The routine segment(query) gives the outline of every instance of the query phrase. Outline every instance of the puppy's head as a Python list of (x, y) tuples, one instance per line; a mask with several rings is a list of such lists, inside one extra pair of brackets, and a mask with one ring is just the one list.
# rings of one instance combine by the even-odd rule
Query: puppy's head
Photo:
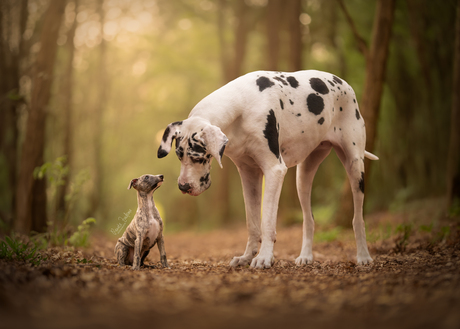
[(143, 175), (138, 178), (132, 179), (129, 184), (128, 189), (131, 189), (132, 187), (138, 191), (141, 192), (149, 193), (154, 191), (162, 185), (163, 181), (163, 175), (151, 175), (145, 174), (147, 175)]
[(181, 169), (178, 181), (179, 189), (184, 193), (196, 196), (208, 189), (211, 184), (210, 173), (212, 157), (216, 159), (220, 167), (222, 167), (221, 160), (228, 140), (219, 127), (210, 124), (199, 119), (188, 118), (187, 120), (170, 124), (165, 130), (161, 144), (158, 151), (158, 157), (161, 158), (169, 154), (174, 138), (176, 141), (176, 154), (181, 162)]

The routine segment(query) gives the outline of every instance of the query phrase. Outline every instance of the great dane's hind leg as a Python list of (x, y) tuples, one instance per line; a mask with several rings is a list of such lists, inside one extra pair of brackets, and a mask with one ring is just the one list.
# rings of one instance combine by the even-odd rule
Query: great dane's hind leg
[(248, 239), (246, 249), (243, 255), (238, 257), (234, 257), (230, 263), (232, 267), (249, 265), (257, 253), (260, 240), (261, 240), (261, 208), (262, 186), (263, 174), (259, 167), (250, 167), (246, 165), (240, 165), (238, 168), (242, 182), (246, 216), (246, 220), (248, 233)]
[(336, 152), (346, 169), (352, 191), (354, 207), (353, 227), (357, 248), (357, 261), (358, 265), (369, 264), (373, 261), (369, 253), (366, 241), (365, 225), (363, 218), (364, 186), (364, 149), (360, 155), (356, 152), (351, 152), (338, 147), (335, 147)]
[(306, 160), (297, 166), (296, 179), (297, 190), (303, 213), (303, 232), (302, 247), (300, 255), (295, 261), (296, 265), (300, 266), (312, 263), (313, 261), (312, 246), (315, 225), (311, 207), (311, 195), (313, 179), (321, 162), (325, 159), (330, 152), (332, 145), (328, 142), (323, 142), (310, 154)]
[(277, 165), (271, 166), (263, 170), (265, 177), (265, 184), (263, 204), (262, 215), (262, 241), (259, 253), (251, 262), (251, 267), (260, 269), (265, 268), (269, 268), (274, 264), (273, 250), (276, 239), (276, 227), (279, 199), (285, 175), (287, 171), (287, 168), (284, 163), (278, 163)]

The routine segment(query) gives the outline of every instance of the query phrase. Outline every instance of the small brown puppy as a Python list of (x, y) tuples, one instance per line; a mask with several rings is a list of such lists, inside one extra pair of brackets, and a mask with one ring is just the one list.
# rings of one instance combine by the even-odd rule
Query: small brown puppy
[(137, 190), (138, 200), (138, 209), (133, 219), (126, 229), (121, 238), (119, 238), (114, 251), (119, 264), (122, 265), (133, 265), (133, 270), (139, 270), (152, 247), (157, 243), (160, 254), (160, 259), (163, 267), (169, 267), (167, 261), (163, 237), (162, 235), (163, 227), (163, 222), (153, 200), (153, 192), (163, 184), (163, 175), (144, 175), (131, 181), (127, 189), (133, 187)]

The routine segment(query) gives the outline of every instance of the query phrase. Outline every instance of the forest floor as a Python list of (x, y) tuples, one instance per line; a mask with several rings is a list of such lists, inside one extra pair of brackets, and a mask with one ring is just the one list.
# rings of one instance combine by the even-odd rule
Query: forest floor
[[(354, 255), (356, 251), (352, 230), (342, 231), (334, 241), (317, 241), (314, 246), (315, 262), (311, 265), (296, 268), (294, 261), (301, 249), (301, 225), (279, 228), (275, 248), (276, 264), (270, 269), (232, 268), (228, 266), (229, 261), (244, 250), (247, 235), (244, 227), (200, 233), (189, 232), (168, 234), (164, 237), (170, 268), (161, 268), (158, 251), (151, 252), (146, 263), (158, 266), (142, 268), (139, 272), (117, 265), (112, 252), (117, 237), (93, 233), (91, 248), (81, 249), (58, 247), (42, 250), (41, 254), (46, 257), (38, 266), (12, 261), (0, 260), (0, 328), (109, 328), (140, 325), (155, 328), (287, 328), (295, 327), (326, 328), (460, 328), (460, 230), (458, 221), (449, 221), (447, 230), (418, 230), (408, 235), (400, 234), (369, 239), (369, 248), (375, 262), (371, 265), (356, 266)], [(377, 221), (388, 215), (377, 215), (370, 219)], [(368, 238), (378, 227), (368, 229)]]

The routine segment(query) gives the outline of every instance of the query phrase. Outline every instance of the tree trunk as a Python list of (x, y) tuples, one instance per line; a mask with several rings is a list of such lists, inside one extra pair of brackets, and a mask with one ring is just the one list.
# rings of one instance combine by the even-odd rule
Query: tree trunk
[(450, 211), (451, 207), (455, 205), (458, 207), (460, 200), (460, 128), (460, 96), (458, 91), (460, 90), (460, 0), (457, 0), (456, 26), (455, 39), (454, 62), (452, 102), (451, 117), (450, 138), (449, 151), (447, 165), (447, 191), (448, 195), (447, 202), (447, 210)]
[(50, 98), (51, 88), (53, 77), (53, 70), (57, 49), (57, 39), (66, 1), (52, 0), (45, 14), (43, 26), (40, 38), (40, 49), (37, 55), (31, 97), (31, 101), (21, 159), (18, 182), (16, 192), (16, 213), (15, 230), (22, 233), (27, 234), (32, 230), (39, 231), (46, 229), (46, 198), (45, 183), (34, 180), (33, 173), (35, 168), (43, 164), (43, 157), (45, 141), (46, 107)]
[(282, 0), (268, 0), (266, 20), (267, 26), (267, 39), (268, 43), (267, 56), (268, 61), (267, 65), (267, 69), (274, 71), (279, 70), (280, 52), (280, 42), (282, 11), (283, 13), (284, 7)]
[[(28, 14), (27, 8), (28, 4), (28, 0), (21, 0), (19, 3), (19, 14), (18, 23), (12, 21), (16, 19), (12, 14), (11, 2), (4, 2), (0, 3), (0, 75), (0, 112), (0, 152), (4, 155), (6, 172), (8, 182), (5, 186), (5, 191), (1, 191), (1, 197), (8, 199), (9, 206), (5, 213), (0, 214), (3, 219), (9, 221), (14, 218), (15, 204), (15, 192), (17, 178), (18, 138), (19, 134), (17, 122), (18, 118), (18, 108), (23, 102), (22, 98), (19, 94), (20, 65), (24, 56), (24, 44), (23, 35), (26, 25)], [(18, 27), (17, 40), (13, 40), (13, 43), (18, 45), (16, 49), (11, 49), (10, 44), (11, 39), (17, 36), (10, 31), (16, 26)], [(9, 25), (9, 31), (4, 31), (4, 24)], [(4, 22), (4, 15), (8, 16)]]
[(289, 59), (288, 67), (290, 71), (297, 71), (302, 69), (302, 57), (303, 53), (302, 32), (302, 27), (300, 21), (300, 16), (302, 11), (301, 4), (301, 0), (291, 0), (287, 3), (288, 7), (287, 18), (289, 26)]
[[(65, 197), (68, 192), (72, 165), (73, 147), (72, 141), (73, 133), (72, 116), (73, 102), (73, 66), (75, 46), (74, 45), (74, 38), (77, 25), (76, 15), (71, 28), (69, 30), (67, 36), (67, 41), (66, 45), (67, 51), (67, 57), (65, 65), (65, 75), (62, 89), (64, 102), (63, 110), (64, 132), (63, 130), (64, 137), (63, 154), (66, 155), (67, 164), (69, 167), (69, 173), (65, 180), (63, 185), (59, 186), (57, 204), (57, 217), (63, 220), (63, 226), (66, 225), (68, 213), (67, 205)], [(75, 12), (77, 15), (78, 0), (75, 0)]]
[[(246, 55), (247, 39), (250, 28), (248, 25), (247, 14), (249, 9), (244, 0), (240, 0), (233, 2), (232, 10), (237, 19), (237, 23), (233, 32), (234, 37), (234, 41), (232, 45), (228, 44), (225, 39), (226, 21), (225, 13), (229, 3), (225, 0), (220, 0), (218, 4), (219, 6), (218, 15), (218, 29), (221, 58), (221, 67), (223, 74), (223, 82), (226, 83), (233, 80), (242, 74), (242, 69)], [(215, 196), (219, 211), (218, 215), (224, 225), (230, 224), (232, 217), (230, 195), (231, 197), (230, 183), (236, 172), (235, 168), (231, 166), (231, 161), (225, 157), (222, 159), (223, 167), (220, 174), (220, 187)]]
[[(395, 0), (379, 0), (377, 3), (370, 49), (366, 50), (364, 47), (362, 51), (366, 58), (366, 74), (363, 91), (363, 96), (360, 105), (362, 115), (366, 125), (366, 150), (372, 152), (374, 148), (377, 131), (377, 122), (379, 114), (387, 61), (395, 8)], [(353, 216), (353, 207), (351, 205), (352, 196), (350, 186), (347, 180), (342, 190), (342, 194), (338, 210), (336, 214), (336, 224), (346, 227), (351, 227), (351, 219)], [(365, 160), (365, 182), (369, 176), (369, 160)], [(356, 37), (361, 50), (363, 46), (362, 38)]]
[(105, 212), (101, 195), (103, 194), (103, 176), (102, 153), (103, 149), (102, 144), (102, 140), (104, 132), (104, 127), (102, 122), (104, 110), (107, 104), (108, 95), (106, 63), (107, 62), (106, 53), (107, 44), (103, 36), (103, 29), (105, 17), (103, 6), (104, 0), (99, 0), (98, 6), (101, 19), (101, 32), (102, 38), (99, 47), (99, 51), (98, 76), (96, 80), (98, 85), (99, 93), (98, 101), (96, 102), (94, 112), (94, 127), (93, 131), (95, 132), (94, 141), (94, 158), (95, 162), (94, 171), (94, 177), (92, 180), (94, 184), (91, 196), (91, 202), (89, 211), (86, 217), (95, 217), (98, 210), (101, 214)]

